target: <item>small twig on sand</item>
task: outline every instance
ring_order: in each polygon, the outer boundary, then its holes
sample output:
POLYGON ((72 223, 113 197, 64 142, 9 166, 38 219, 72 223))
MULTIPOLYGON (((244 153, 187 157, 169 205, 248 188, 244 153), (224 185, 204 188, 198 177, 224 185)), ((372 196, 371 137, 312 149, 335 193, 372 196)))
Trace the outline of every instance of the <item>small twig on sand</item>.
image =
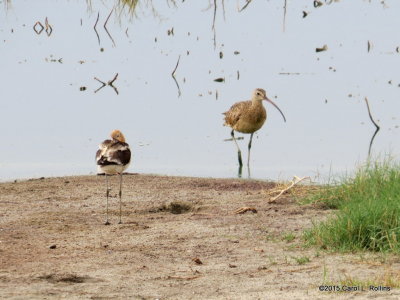
POLYGON ((285 270, 285 272, 291 273, 296 272, 300 272, 308 270, 316 269, 320 267, 321 266, 316 265, 316 266, 305 267, 303 268, 295 269, 285 270))
POLYGON ((252 207, 242 207, 237 209, 233 212, 236 214, 243 214, 249 211, 254 212, 252 213, 257 213, 257 212, 256 208, 252 207))
POLYGON ((293 180, 292 180, 290 185, 282 190, 281 190, 277 196, 270 198, 268 202, 274 202, 283 194, 293 187, 297 184, 306 179, 309 179, 310 181, 310 177, 306 177, 300 178, 296 176, 294 176, 293 180))
POLYGON ((166 279, 184 280, 191 280, 196 279, 202 276, 198 275, 197 275, 195 276, 184 277, 178 276, 167 276, 166 279))

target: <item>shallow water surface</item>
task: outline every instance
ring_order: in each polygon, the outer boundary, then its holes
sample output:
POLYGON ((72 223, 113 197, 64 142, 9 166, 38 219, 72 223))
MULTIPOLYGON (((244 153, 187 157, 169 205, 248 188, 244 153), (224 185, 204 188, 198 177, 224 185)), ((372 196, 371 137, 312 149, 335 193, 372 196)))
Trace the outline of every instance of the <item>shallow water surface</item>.
MULTIPOLYGON (((368 157, 370 140, 375 129, 369 118, 364 98, 368 98, 373 117, 381 127, 372 146, 372 156, 390 152, 396 159, 400 150, 399 134, 400 80, 398 68, 400 58, 398 33, 400 1, 322 1, 323 5, 315 8, 312 1, 252 1, 244 10, 238 11, 247 1, 217 1, 214 23, 214 1, 140 1, 133 14, 118 1, 1 1, 0 26, 0 79, 2 83, 0 102, 2 137, 0 181, 31 177, 88 174, 96 172, 94 155, 98 145, 116 127, 124 133, 133 151, 133 162, 128 172, 215 177, 237 177, 237 153, 234 143, 223 141, 230 137, 230 129, 223 126, 223 113, 236 101, 249 99, 254 88, 264 88, 286 115, 286 124, 277 110, 267 103, 268 118, 262 129, 255 134, 252 148, 251 177, 278 180, 307 175, 322 183, 333 175, 351 171, 368 157), (102 85, 96 78, 106 83, 117 75, 113 85, 99 89, 102 85), (40 32, 36 33, 33 27, 38 21, 45 29, 40 32), (325 44, 328 50, 317 52, 325 44), (215 82, 215 78, 224 78, 224 82, 215 82), (171 75, 175 68, 176 83, 171 75), (284 20, 284 2, 287 14, 284 20)), ((239 142, 246 162, 248 135, 239 142)), ((248 170, 243 168, 243 177, 248 177, 248 170)))

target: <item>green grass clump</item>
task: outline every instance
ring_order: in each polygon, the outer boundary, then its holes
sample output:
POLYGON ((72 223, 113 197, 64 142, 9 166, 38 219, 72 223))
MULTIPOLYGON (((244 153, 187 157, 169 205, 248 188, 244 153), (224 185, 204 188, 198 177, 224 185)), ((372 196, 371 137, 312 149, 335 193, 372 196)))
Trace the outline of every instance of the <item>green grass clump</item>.
POLYGON ((342 184, 328 187, 312 196, 313 202, 321 202, 330 207, 339 209, 334 217, 320 224, 315 224, 313 228, 305 232, 304 236, 308 244, 315 245, 336 250, 349 251, 364 250, 400 253, 400 165, 387 160, 383 162, 369 162, 358 170, 353 178, 344 180, 342 184))
POLYGON ((289 232, 287 233, 282 236, 282 240, 287 242, 289 243, 293 241, 296 237, 292 232, 289 232))
POLYGON ((306 256, 302 256, 304 257, 293 257, 294 260, 300 265, 302 265, 310 262, 310 258, 306 256))

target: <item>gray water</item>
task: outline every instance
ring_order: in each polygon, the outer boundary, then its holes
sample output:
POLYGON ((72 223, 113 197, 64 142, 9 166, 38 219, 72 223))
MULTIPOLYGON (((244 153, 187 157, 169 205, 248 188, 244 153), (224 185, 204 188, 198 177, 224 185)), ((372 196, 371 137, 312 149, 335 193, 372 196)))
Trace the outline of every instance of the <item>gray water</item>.
MULTIPOLYGON (((315 9, 312 1, 288 1, 284 20, 284 1, 253 0, 243 11, 244 1, 217 1, 214 29, 214 1, 140 1, 133 15, 117 1, 10 1, 0 1, 0 102, 2 137, 0 156, 0 180, 46 176, 92 174, 96 172, 94 155, 99 143, 114 129, 121 129, 133 151, 133 162, 128 170, 132 172, 213 177, 236 177, 238 170, 235 143, 223 141, 230 137, 230 129, 223 126, 223 113, 236 101, 249 99, 254 88, 264 88, 286 115, 286 124, 277 110, 267 103, 268 119, 253 139, 251 167, 251 178, 286 180, 295 176, 311 176, 313 180, 322 182, 346 172, 350 173, 368 157, 369 145, 375 129, 369 118, 364 98, 368 98, 373 117, 381 128, 372 145, 371 156, 390 154, 397 160, 400 150, 399 127, 400 89, 399 54, 400 1, 322 1, 323 5, 315 9), (45 27, 45 17, 52 29, 38 34, 32 28, 38 21, 45 27), (110 85, 98 90, 102 85, 94 77, 106 83, 119 73, 113 84, 118 93, 110 85), (111 39, 103 26, 111 11, 107 26, 111 39), (98 14, 98 40, 94 27, 98 14), (180 59, 175 73, 176 84, 171 74, 180 59), (326 44, 327 51, 315 52, 326 44), (224 78, 225 82, 214 82, 215 78, 224 78), (303 19, 303 10, 309 14, 303 19)), ((246 161, 248 135, 239 143, 246 161)), ((245 167, 243 177, 249 176, 245 167)))

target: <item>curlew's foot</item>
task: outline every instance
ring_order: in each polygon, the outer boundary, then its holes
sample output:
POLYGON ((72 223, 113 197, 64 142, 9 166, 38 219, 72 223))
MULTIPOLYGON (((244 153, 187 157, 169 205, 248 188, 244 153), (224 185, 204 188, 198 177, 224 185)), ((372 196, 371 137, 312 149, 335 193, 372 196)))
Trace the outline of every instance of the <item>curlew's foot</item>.
POLYGON ((107 220, 104 225, 110 225, 111 223, 107 220))

